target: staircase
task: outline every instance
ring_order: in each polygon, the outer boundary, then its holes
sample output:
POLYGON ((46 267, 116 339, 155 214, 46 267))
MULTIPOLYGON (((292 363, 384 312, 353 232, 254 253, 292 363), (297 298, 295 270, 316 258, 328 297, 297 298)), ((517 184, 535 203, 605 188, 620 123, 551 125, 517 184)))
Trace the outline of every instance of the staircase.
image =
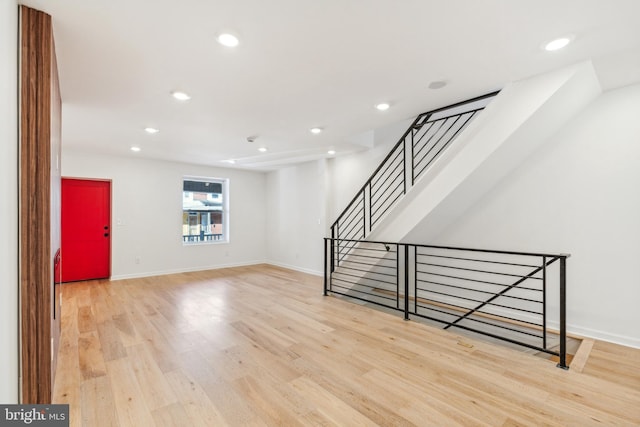
POLYGON ((568 121, 600 94, 600 86, 590 62, 511 84, 501 90, 419 115, 334 222, 325 247, 325 291, 347 296, 369 303, 404 312, 406 320, 411 314, 443 324, 445 328, 456 327, 559 356, 559 366, 566 368, 566 335, 565 314, 566 254, 501 251, 470 248, 458 248, 404 243, 413 236, 419 235, 423 241, 429 241, 537 150, 568 121))

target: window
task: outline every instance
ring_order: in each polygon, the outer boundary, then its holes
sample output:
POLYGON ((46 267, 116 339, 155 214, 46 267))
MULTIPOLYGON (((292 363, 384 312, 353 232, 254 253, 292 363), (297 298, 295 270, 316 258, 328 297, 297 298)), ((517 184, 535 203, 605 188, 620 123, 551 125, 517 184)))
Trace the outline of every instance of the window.
POLYGON ((222 179, 186 177, 183 180, 183 199, 182 203, 183 209, 182 228, 183 244, 197 243, 224 242, 228 241, 228 198, 227 194, 228 180, 222 179))

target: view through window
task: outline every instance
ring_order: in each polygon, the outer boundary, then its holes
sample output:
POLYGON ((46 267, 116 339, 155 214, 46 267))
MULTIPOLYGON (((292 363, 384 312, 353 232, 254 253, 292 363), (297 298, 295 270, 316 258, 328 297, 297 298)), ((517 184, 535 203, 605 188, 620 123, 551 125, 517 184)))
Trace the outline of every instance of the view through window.
POLYGON ((183 182, 183 210, 182 233, 184 243, 228 242, 228 219, 226 214, 227 198, 227 180, 210 178, 192 178, 184 177, 183 182))

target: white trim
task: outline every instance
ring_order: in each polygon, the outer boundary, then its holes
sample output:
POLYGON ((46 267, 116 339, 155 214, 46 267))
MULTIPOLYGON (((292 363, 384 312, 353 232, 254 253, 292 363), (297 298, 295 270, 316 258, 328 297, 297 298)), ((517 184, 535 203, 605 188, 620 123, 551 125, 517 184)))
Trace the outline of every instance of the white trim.
POLYGON ((237 267, 248 266, 263 264, 268 264, 268 262, 264 260, 255 260, 257 261, 252 261, 237 263, 223 264, 219 265, 198 267, 182 269, 178 269, 157 271, 136 273, 129 274, 115 275, 110 278, 111 281, 116 281, 129 279, 149 277, 183 273, 203 271, 237 267))
POLYGON ((632 337, 621 335, 611 333, 594 329, 581 327, 573 325, 567 325, 567 334, 577 335, 586 338, 590 338, 613 343, 629 347, 640 349, 640 339, 632 337))
POLYGON ((273 261, 269 260, 271 261, 266 261, 266 263, 271 265, 288 269, 305 273, 317 276, 323 277, 324 273, 321 271, 309 269, 301 267, 295 266, 289 264, 273 261))

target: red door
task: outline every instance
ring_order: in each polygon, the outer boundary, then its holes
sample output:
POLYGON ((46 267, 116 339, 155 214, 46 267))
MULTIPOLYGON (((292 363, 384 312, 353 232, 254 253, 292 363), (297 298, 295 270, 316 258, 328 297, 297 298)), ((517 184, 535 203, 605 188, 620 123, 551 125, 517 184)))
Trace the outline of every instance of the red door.
POLYGON ((110 271, 111 211, 110 207, 111 195, 111 183, 107 181, 72 179, 63 178, 61 192, 61 212, 62 282, 97 279, 110 277, 110 271))

